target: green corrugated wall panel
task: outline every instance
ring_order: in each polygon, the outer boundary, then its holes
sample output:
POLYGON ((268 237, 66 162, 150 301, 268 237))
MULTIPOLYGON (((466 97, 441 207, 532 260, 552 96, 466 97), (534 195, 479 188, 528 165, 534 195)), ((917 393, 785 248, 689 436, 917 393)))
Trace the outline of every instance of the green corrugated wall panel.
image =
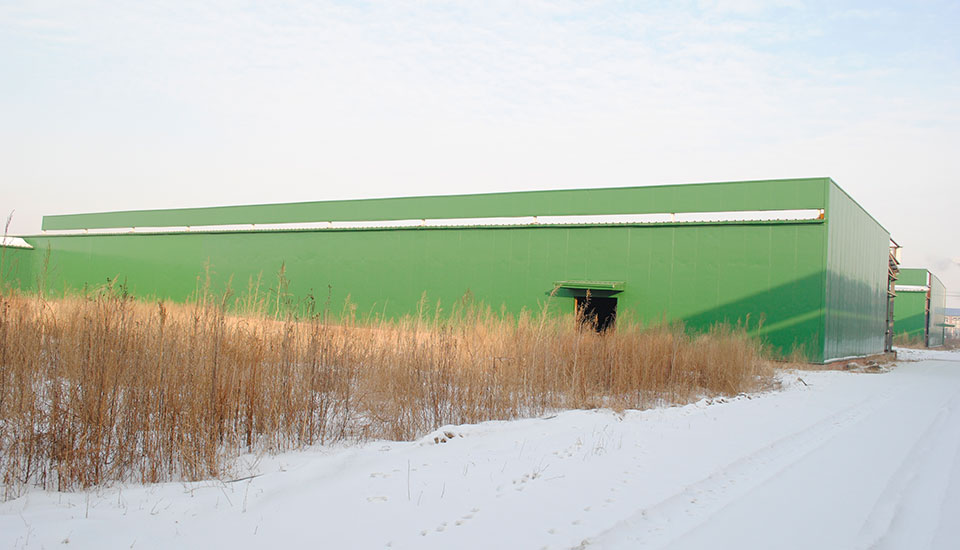
POLYGON ((833 182, 828 181, 829 201, 827 211, 827 265, 824 307, 824 360, 846 357, 883 353, 886 327, 887 287, 887 264, 889 252, 889 233, 833 182))
POLYGON ((38 258, 42 258, 43 252, 34 249, 0 246, 0 292, 9 288, 33 288, 35 284, 35 268, 38 258))
POLYGON ((897 285, 922 286, 926 286, 928 283, 928 270, 921 268, 901 268, 898 275, 897 285))
MULTIPOLYGON (((642 321, 683 320, 693 329, 705 329, 717 322, 746 322, 758 329, 778 352, 788 353, 794 344, 813 351, 824 348, 819 323, 823 292, 824 223, 804 223, 589 227, 538 227, 171 234, 167 235, 96 235, 28 237, 37 249, 50 248, 49 286, 56 290, 95 286, 117 276, 135 296, 186 300, 194 291, 208 264, 214 291, 222 290, 230 279, 235 292, 244 292, 250 280, 262 275, 261 294, 276 286, 276 272, 285 264, 290 293, 300 298, 310 295, 325 303, 329 285, 332 310, 337 313, 348 294, 360 315, 385 314, 391 317, 413 312, 424 291, 431 303, 447 308, 468 291, 477 299, 497 309, 502 303, 508 311, 536 310, 546 302, 556 280, 606 280, 627 282, 624 292, 617 294, 619 314, 642 321)), ((557 310, 573 311, 573 298, 560 295, 551 302, 557 310)), ((814 351, 809 359, 822 360, 814 351)))
POLYGON ((904 335, 909 338, 924 340, 926 329, 926 315, 925 310, 927 297, 925 291, 898 291, 894 303, 894 332, 898 335, 904 335))
POLYGON ((314 202, 182 209, 135 211, 44 216, 42 229, 53 230, 114 227, 152 227, 198 225, 283 223, 323 221, 368 220, 550 215, 572 215, 751 210, 806 209, 823 208, 826 202, 824 178, 803 179, 574 190, 543 191, 466 195, 314 202))
POLYGON ((930 282, 930 321, 928 345, 932 347, 940 346, 944 344, 945 336, 945 316, 946 290, 943 284, 936 276, 931 273, 930 282))
MULTIPOLYGON (((704 329, 717 322, 746 322, 782 354, 799 347, 811 361, 882 352, 885 310, 887 232, 828 178, 674 186, 309 203, 46 217, 44 229, 388 219, 825 208, 826 222, 677 225, 347 230, 130 235, 38 236, 26 239, 38 249, 50 246, 51 262, 45 278, 54 290, 96 286, 118 276, 136 296, 184 300, 194 292, 207 264, 215 292, 231 281, 235 292, 245 291, 249 280, 262 276, 261 293, 276 285, 276 271, 285 264, 290 293, 299 298, 309 295, 324 303, 329 289, 334 312, 348 295, 361 315, 384 314, 393 317, 414 311, 423 293, 446 308, 466 292, 495 308, 502 304, 511 312, 541 307, 557 280, 625 281, 627 290, 617 295, 619 314, 647 322, 682 320, 693 329, 704 329)), ((572 295, 560 292, 553 303, 558 310, 573 310, 572 295)))

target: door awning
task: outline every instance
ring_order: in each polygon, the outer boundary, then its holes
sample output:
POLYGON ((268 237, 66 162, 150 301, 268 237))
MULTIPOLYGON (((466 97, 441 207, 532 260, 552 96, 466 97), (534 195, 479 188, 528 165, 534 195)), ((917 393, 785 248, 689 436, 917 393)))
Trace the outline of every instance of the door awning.
POLYGON ((625 282, 621 281, 574 280, 564 280, 554 282, 555 288, 573 290, 578 290, 603 291, 609 293, 622 292, 625 288, 625 282))

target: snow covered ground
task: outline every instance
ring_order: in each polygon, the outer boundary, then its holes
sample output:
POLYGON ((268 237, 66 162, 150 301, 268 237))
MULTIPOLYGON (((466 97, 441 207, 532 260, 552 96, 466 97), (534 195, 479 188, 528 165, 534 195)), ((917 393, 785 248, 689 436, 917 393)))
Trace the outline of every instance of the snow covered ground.
POLYGON ((36 490, 0 505, 0 547, 9 548, 460 548, 584 548, 589 549, 684 548, 960 548, 960 352, 903 351, 904 359, 888 373, 802 372, 785 374, 783 392, 641 412, 573 411, 546 418, 446 428, 415 443, 374 442, 360 446, 315 449, 262 458, 249 457, 238 476, 259 475, 232 482, 174 483, 150 486, 126 485, 67 495, 36 490))

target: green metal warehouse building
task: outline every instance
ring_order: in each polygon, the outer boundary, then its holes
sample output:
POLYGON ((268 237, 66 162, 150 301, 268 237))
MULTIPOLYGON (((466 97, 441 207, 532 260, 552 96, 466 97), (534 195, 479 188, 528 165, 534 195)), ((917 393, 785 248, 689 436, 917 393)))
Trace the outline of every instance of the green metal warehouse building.
POLYGON ((681 319, 694 331, 719 322, 746 322, 780 354, 797 350, 813 362, 884 352, 887 321, 889 233, 828 177, 803 179, 318 202, 45 216, 42 234, 21 237, 33 249, 5 247, 3 270, 5 282, 29 290, 41 285, 49 291, 78 291, 119 277, 133 295, 146 298, 189 299, 206 267, 216 290, 230 283, 235 292, 245 290, 250 280, 273 281, 283 265, 290 294, 340 302, 349 297, 361 315, 396 317, 415 311, 424 293, 431 304, 449 305, 468 293, 491 307, 513 312, 547 306, 557 311, 573 311, 589 291, 597 314, 612 321, 614 314, 650 323, 681 319))
POLYGON ((945 331, 946 291, 944 285, 934 274, 923 268, 902 268, 896 284, 895 314, 894 319, 895 333, 913 339, 922 339, 925 346, 934 347, 944 345, 945 331))

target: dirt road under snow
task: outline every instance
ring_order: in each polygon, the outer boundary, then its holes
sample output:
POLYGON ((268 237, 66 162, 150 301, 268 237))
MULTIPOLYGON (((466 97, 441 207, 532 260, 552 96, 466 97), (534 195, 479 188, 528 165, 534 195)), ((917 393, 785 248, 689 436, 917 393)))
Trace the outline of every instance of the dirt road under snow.
POLYGON ((547 418, 446 428, 415 443, 375 442, 358 447, 315 449, 259 459, 248 457, 237 475, 262 474, 242 481, 144 486, 132 484, 67 495, 36 491, 0 505, 0 547, 139 548, 200 547, 447 548, 586 548, 590 549, 691 548, 957 548, 960 533, 960 352, 907 352, 920 361, 902 362, 889 373, 804 372, 784 376, 785 390, 760 396, 641 412, 573 411, 547 418))

